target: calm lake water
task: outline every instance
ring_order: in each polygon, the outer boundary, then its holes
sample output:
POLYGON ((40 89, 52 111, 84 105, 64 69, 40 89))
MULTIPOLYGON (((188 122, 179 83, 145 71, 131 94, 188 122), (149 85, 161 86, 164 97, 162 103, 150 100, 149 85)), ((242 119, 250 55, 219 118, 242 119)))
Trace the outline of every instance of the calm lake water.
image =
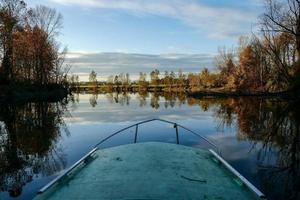
MULTIPOLYGON (((10 104, 0 105, 0 199, 32 199, 38 190, 58 175, 65 168, 71 165, 87 152, 99 141, 113 132, 130 125, 141 121, 156 118, 168 120, 181 124, 207 137, 218 145, 224 158, 231 164, 243 175, 266 194, 269 199, 300 199, 300 102, 294 100, 255 98, 202 98, 198 99, 188 98, 183 94, 148 94, 77 94, 61 102, 44 102, 20 104, 10 104)), ((159 122, 153 122, 140 127, 137 142, 158 141, 176 143, 176 135, 172 126, 159 122)), ((99 146, 103 148, 134 142, 135 129, 131 129, 99 146)), ((180 144, 201 148, 207 148, 202 139, 185 131, 180 129, 179 134, 180 144)))

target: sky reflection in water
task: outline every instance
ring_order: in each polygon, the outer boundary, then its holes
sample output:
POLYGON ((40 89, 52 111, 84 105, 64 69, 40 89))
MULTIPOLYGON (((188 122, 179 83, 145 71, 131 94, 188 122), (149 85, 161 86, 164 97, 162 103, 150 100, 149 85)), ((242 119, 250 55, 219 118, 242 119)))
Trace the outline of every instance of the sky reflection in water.
MULTIPOLYGON (((1 124, 3 150, 0 152, 7 163, 0 172, 0 185, 3 191, 0 195, 0 200, 9 198, 8 190, 20 199, 32 198, 36 191, 56 176, 60 171, 76 161, 87 152, 101 139, 117 130, 141 121, 156 118, 168 120, 181 124, 209 138, 219 146, 225 159, 231 163, 235 168, 265 193, 270 199, 285 198, 298 198, 299 174, 299 129, 298 102, 275 99, 252 98, 226 99, 204 98, 200 99, 188 98, 182 94, 166 94, 75 94, 69 102, 53 103, 41 103, 21 105, 10 105, 2 108, 0 118, 1 124), (19 186, 17 179, 20 172, 29 179, 19 186), (43 163, 45 159, 49 161, 47 165, 52 167, 45 167, 43 163), (43 149, 38 148, 43 141, 43 149), (11 166, 18 166, 11 170, 11 166), (17 150, 20 154, 14 154, 17 150), (35 148, 34 144, 39 144, 35 148), (14 180, 17 184, 12 184, 14 180)), ((173 127, 159 122, 153 122, 140 127, 137 142, 155 141, 176 143, 176 135, 173 127)), ((134 127, 117 136, 100 146, 104 148, 134 142, 134 127)), ((201 139, 179 128, 179 140, 181 144, 196 147, 206 147, 201 139)))

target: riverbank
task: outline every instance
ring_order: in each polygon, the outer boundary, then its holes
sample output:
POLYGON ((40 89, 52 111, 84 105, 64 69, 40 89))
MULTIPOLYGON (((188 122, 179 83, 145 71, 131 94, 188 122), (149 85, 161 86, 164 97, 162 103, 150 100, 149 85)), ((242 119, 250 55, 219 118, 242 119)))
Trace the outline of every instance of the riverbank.
POLYGON ((167 85, 161 84, 157 85, 147 84, 142 85, 136 84, 125 85, 105 84, 99 84, 95 85, 91 84, 79 84, 78 86, 72 87, 71 85, 71 90, 74 91, 83 91, 90 92, 88 91, 108 92, 106 93, 115 92, 184 92, 188 90, 185 86, 173 85, 167 85))
POLYGON ((208 97, 208 96, 217 97, 273 97, 292 98, 300 98, 300 90, 290 90, 278 92, 253 92, 233 91, 219 91, 203 90, 205 91, 188 92, 188 96, 195 98, 208 97))
POLYGON ((141 86, 137 84, 133 84, 129 85, 122 86, 118 85, 80 85, 71 89, 72 91, 77 92, 100 93, 124 93, 153 92, 158 93, 162 92, 175 93, 184 93, 189 96, 194 98, 209 97, 245 97, 249 96, 258 97, 273 97, 294 98, 300 98, 300 90, 295 90, 297 89, 292 90, 276 92, 258 92, 240 91, 236 91, 230 90, 223 88, 213 88, 209 89, 197 88, 190 88, 182 86, 176 85, 153 85, 141 86))
POLYGON ((0 85, 0 102, 25 102, 44 101, 57 101, 61 100, 66 97, 69 93, 67 89, 60 85, 56 84, 53 84, 45 86, 27 85, 0 85))

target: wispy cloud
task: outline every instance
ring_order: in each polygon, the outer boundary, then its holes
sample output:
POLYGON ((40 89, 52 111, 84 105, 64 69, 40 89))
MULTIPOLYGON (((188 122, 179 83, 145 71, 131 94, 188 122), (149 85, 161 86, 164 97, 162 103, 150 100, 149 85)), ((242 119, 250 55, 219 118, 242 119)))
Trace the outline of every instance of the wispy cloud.
POLYGON ((149 55, 145 54, 137 54, 115 53, 88 53, 82 52, 80 53, 77 52, 73 53, 68 53, 67 58, 67 62, 73 66, 72 73, 77 74, 81 77, 81 80, 88 80, 88 74, 93 70, 97 72, 99 76, 98 79, 106 79, 110 75, 129 72, 133 79, 136 79, 139 73, 139 72, 143 72, 148 73, 154 69, 157 69, 164 73, 164 71, 176 71, 181 69, 185 72, 198 72, 205 67, 209 67, 212 71, 214 68, 213 62, 214 60, 214 55, 206 54, 194 54, 190 55, 180 54, 149 55))
MULTIPOLYGON (((247 10, 228 7, 223 6, 223 7, 201 3, 194 0, 133 0, 135 1, 129 0, 51 0, 49 1, 68 6, 79 6, 85 8, 95 8, 102 9, 121 10, 126 11, 132 14, 141 16, 152 15, 167 17, 179 20, 188 25, 194 27, 198 30, 205 33, 210 37, 215 38, 221 38, 234 37, 251 31, 252 22, 256 21, 257 14, 247 10)), ((252 0, 253 4, 258 0, 252 0)))

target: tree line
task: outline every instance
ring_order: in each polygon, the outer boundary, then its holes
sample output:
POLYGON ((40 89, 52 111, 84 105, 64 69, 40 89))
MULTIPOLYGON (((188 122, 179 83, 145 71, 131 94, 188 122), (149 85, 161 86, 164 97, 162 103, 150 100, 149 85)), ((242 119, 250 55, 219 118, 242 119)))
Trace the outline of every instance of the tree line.
POLYGON ((20 84, 39 85, 62 84, 66 78, 66 72, 63 66, 65 50, 61 50, 60 44, 57 41, 57 37, 62 26, 62 15, 54 9, 43 6, 37 6, 33 8, 28 7, 24 1, 20 0, 0 0, 0 52, 1 57, 0 74, 0 84, 20 84))
POLYGON ((223 48, 219 50, 219 54, 217 58, 217 64, 222 85, 232 90, 254 92, 276 92, 299 89, 300 83, 300 1, 296 0, 265 0, 265 11, 259 20, 260 28, 259 32, 250 36, 240 38, 239 48, 232 50, 223 48))
POLYGON ((106 89, 110 91, 120 90, 125 91, 129 91, 134 88, 138 88, 140 90, 148 90, 149 88, 169 90, 179 90, 184 91, 188 89, 195 91, 202 89, 210 89, 222 87, 221 86, 218 73, 214 73, 210 72, 206 67, 199 73, 192 73, 186 74, 180 69, 176 72, 172 71, 168 71, 160 72, 157 68, 149 73, 140 72, 137 80, 132 80, 129 73, 121 73, 117 75, 110 75, 106 81, 98 81, 97 77, 97 73, 93 70, 89 75, 89 82, 79 82, 79 76, 75 75, 70 76, 68 79, 69 82, 73 88, 90 88, 95 89, 99 88, 106 89))

